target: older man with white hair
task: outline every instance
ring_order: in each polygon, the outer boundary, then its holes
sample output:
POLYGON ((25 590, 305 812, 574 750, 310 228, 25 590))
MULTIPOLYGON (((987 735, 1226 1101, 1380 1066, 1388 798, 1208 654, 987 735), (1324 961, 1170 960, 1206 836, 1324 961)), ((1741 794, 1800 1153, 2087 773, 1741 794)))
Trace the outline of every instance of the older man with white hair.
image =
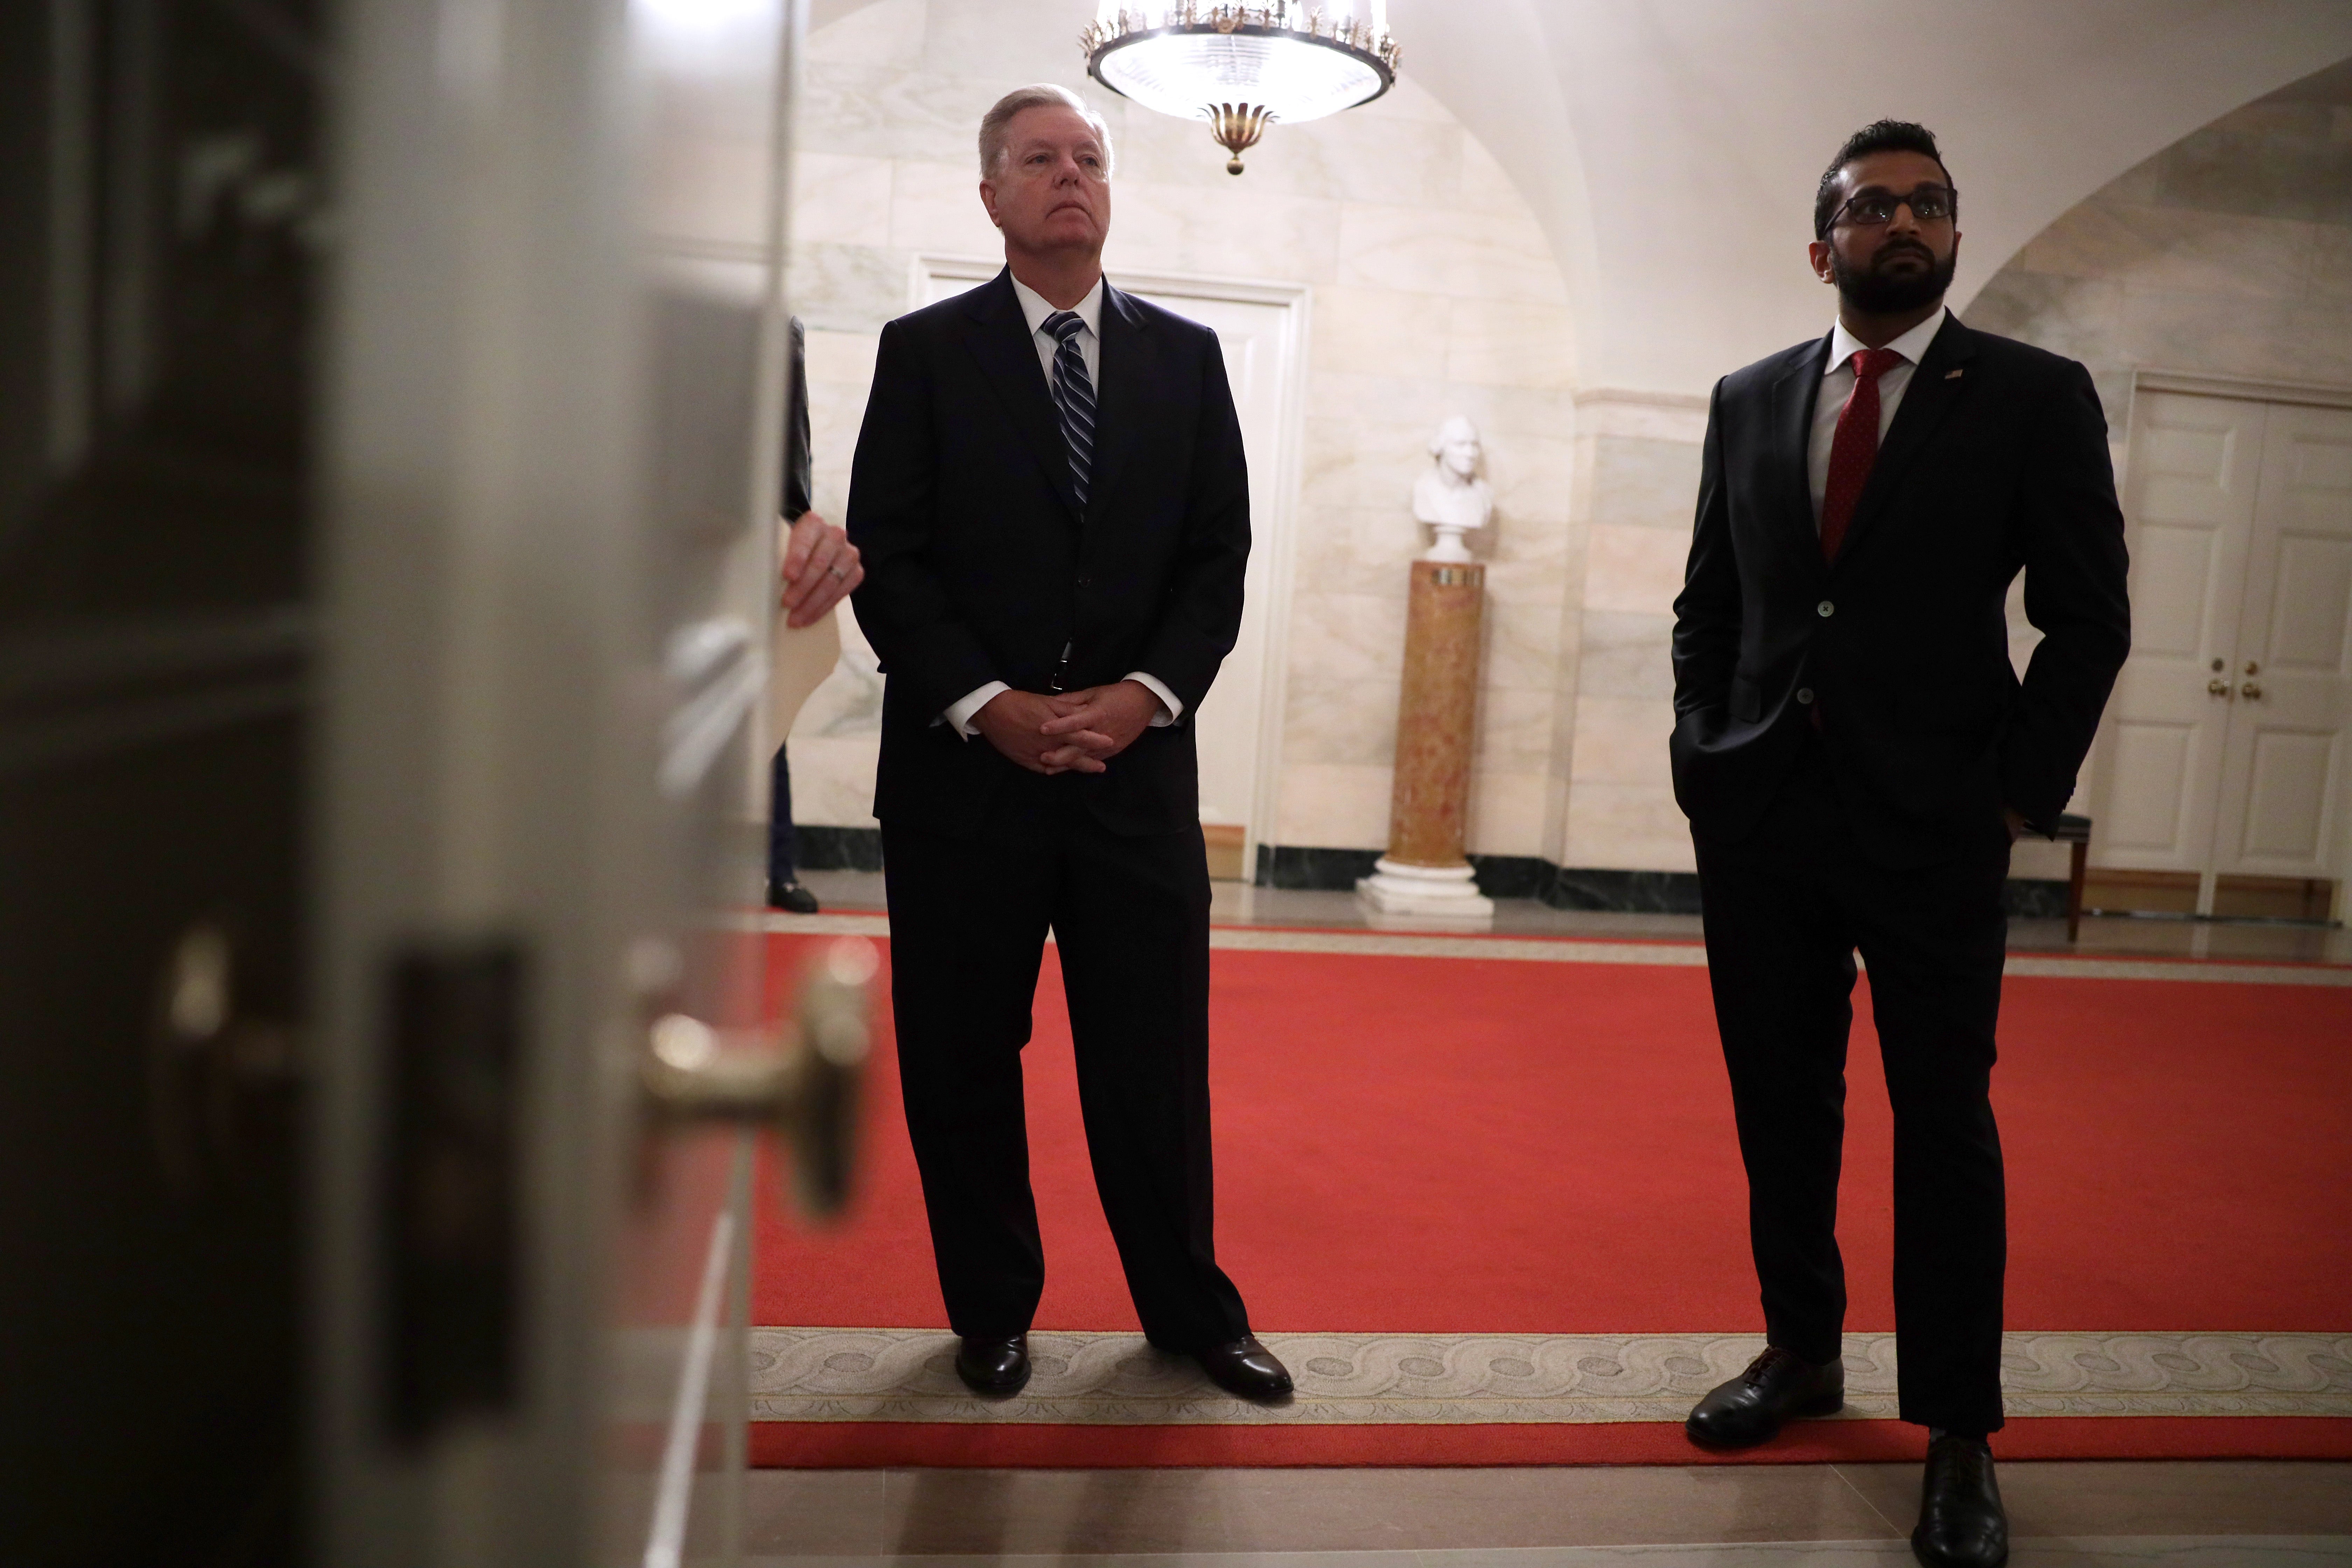
POLYGON ((1056 938, 1095 1180, 1145 1334, 1161 1350, 1195 1358, 1217 1384, 1244 1398, 1276 1399, 1291 1391, 1288 1373, 1251 1334, 1242 1298, 1214 1259, 1208 1067, 1209 897, 1191 720, 1238 634, 1250 523, 1242 440, 1215 334, 1111 288, 1101 276, 1113 164, 1108 127, 1066 89, 1039 84, 1007 94, 981 121, 979 195, 1003 237, 1007 268, 989 283, 886 327, 855 463, 846 524, 867 573, 853 604, 887 676, 877 795, 893 937, 893 1001, 905 1102, 961 1376, 975 1391, 1009 1396, 1028 1381, 1026 1335, 1041 1295, 1045 1267, 1028 1174, 1021 1063, 1047 931, 1056 938))

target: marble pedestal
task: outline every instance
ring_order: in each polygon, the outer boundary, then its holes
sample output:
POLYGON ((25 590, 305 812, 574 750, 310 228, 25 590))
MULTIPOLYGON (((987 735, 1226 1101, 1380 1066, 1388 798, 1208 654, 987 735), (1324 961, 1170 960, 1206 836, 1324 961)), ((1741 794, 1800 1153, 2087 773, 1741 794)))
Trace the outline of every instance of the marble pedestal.
POLYGON ((1357 883, 1359 897, 1375 913, 1483 921, 1492 919, 1493 901, 1478 892, 1465 853, 1477 690, 1484 567, 1476 563, 1423 559, 1413 563, 1400 709, 1389 847, 1371 876, 1357 883))

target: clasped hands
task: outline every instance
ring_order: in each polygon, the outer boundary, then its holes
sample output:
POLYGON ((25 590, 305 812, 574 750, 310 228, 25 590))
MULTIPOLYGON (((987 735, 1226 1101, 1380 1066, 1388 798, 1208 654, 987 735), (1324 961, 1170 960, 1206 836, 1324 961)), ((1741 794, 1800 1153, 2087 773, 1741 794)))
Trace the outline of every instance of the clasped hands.
POLYGON ((1108 762, 1134 742, 1160 710, 1160 699, 1138 681, 1123 681, 1055 695, 1007 689, 995 695, 972 716, 971 724, 1003 754, 1026 770, 1049 776, 1071 771, 1097 773, 1107 771, 1108 762))

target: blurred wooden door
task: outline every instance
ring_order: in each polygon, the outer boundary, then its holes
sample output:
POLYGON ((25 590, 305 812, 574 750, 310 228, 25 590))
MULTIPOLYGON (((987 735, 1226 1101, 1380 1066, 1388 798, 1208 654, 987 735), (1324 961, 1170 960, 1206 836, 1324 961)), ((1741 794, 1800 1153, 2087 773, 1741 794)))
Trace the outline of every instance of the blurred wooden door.
POLYGON ((650 1116, 641 1078, 655 1019, 756 1034, 764 1016, 763 947, 743 921, 760 870, 740 831, 770 607, 784 342, 780 179, 797 9, 784 0, 458 3, 58 1, 0 8, 0 1560, 14 1564, 565 1564, 726 1559, 746 1406, 739 1322, 748 1255, 749 1133, 650 1116))
POLYGON ((301 1099, 296 1028, 305 1010, 303 906, 315 606, 309 560, 322 129, 319 20, 312 7, 238 8, 110 1, 0 7, 0 1555, 10 1563, 278 1564, 299 1552, 308 1479, 299 1433, 301 1099))
POLYGON ((641 1079, 657 1019, 710 1039, 761 1023, 764 946, 740 917, 759 900, 760 858, 743 837, 751 733, 766 676, 787 321, 782 296, 782 156, 798 10, 785 0, 638 0, 627 6, 514 0, 421 10, 400 0, 350 0, 344 8, 335 373, 327 401, 320 1112, 319 1220, 321 1560, 338 1567, 724 1561, 747 1405, 738 1334, 748 1253, 749 1134, 653 1119, 641 1079))

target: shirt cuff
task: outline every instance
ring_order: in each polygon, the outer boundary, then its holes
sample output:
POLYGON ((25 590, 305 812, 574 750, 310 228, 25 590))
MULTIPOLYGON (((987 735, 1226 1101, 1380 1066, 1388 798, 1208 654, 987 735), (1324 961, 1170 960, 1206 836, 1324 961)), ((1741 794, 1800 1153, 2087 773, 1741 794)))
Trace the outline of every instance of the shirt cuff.
POLYGON ((1184 705, 1164 684, 1150 674, 1133 670, 1123 678, 1142 685, 1157 698, 1161 705, 1161 710, 1150 719, 1149 727, 1167 727, 1175 723, 1183 711, 1184 705))
POLYGON ((996 679, 980 687, 944 710, 942 717, 962 738, 969 739, 977 732, 971 722, 977 712, 997 695, 1009 689, 1007 683, 996 679))

